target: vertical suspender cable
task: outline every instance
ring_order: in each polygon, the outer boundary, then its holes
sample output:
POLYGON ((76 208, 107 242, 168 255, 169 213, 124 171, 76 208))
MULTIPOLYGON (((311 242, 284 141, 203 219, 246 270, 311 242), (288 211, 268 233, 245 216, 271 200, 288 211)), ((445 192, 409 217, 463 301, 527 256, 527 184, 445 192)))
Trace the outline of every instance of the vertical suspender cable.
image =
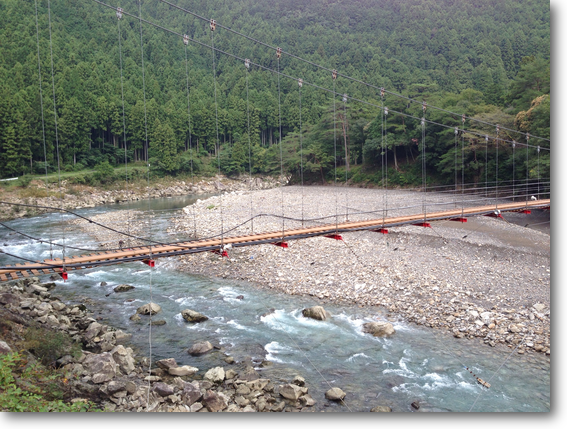
POLYGON ((513 168, 512 187, 512 200, 515 201, 515 151, 516 143, 514 140, 512 144, 513 152, 513 168))
POLYGON ((426 120, 425 122, 426 105, 424 101, 423 106, 423 116, 421 120, 422 140, 422 189, 423 193, 422 198, 422 209, 424 216, 424 222, 428 221, 427 220, 426 205, 426 170, 425 147, 425 134, 426 120))
POLYGON ((385 190, 385 176, 384 172, 385 168, 385 155, 386 147, 385 149, 384 130, 384 90, 382 87, 381 94, 381 152, 381 156, 382 190, 382 210, 383 214, 382 219, 382 228, 384 228, 385 218, 386 215, 385 210, 385 197, 386 199, 385 190))
MULTIPOLYGON (((125 164, 126 186, 127 195, 128 193, 129 184, 128 171, 128 165, 127 142, 127 136, 125 124, 125 109, 124 94, 123 71, 122 51, 121 44, 121 32, 120 23, 122 16, 122 9, 120 8, 116 11, 117 19, 118 34, 119 50, 120 79, 121 87, 122 116, 123 127, 124 159, 125 164)), ((127 200, 128 211, 127 224, 127 231, 128 235, 127 242, 127 248, 132 246, 130 234, 130 199, 128 195, 127 200)))
POLYGON ((335 201, 336 223, 336 228, 335 233, 338 234, 338 203, 337 180, 337 160, 336 137, 336 89, 335 91, 336 83, 336 78, 337 74, 334 70, 332 78, 333 78, 333 93, 332 91, 333 99, 333 125, 334 147, 334 183, 335 201))
POLYGON ((384 111, 384 149, 385 155, 384 153, 385 161, 384 165, 385 173, 385 216, 388 216, 388 152, 387 135, 388 137, 387 131, 387 127, 388 107, 385 107, 383 111, 384 111))
POLYGON ((489 140, 488 136, 485 136, 485 168, 484 166, 485 172, 485 198, 488 198, 488 160, 488 140, 489 140))
POLYGON ((253 230, 254 220, 253 212, 252 175, 251 148, 251 137, 250 120, 249 97, 249 82, 248 84, 249 76, 249 61, 247 58, 245 61, 246 85, 246 92, 247 114, 247 127, 248 135, 249 157, 249 178, 250 200, 250 212, 251 230, 251 234, 254 234, 254 228, 253 230))
POLYGON ((496 210, 498 210, 498 200, 499 194, 498 196, 499 165, 499 129, 500 129, 499 125, 497 125, 496 130, 496 155, 495 182, 496 182, 495 186, 496 206, 496 210))
POLYGON ((344 111, 343 130, 344 135, 345 155, 345 197, 346 213, 346 217, 345 222, 349 221, 348 214, 349 216, 348 192, 348 176, 349 164, 348 155, 347 138, 348 132, 347 125, 348 127, 347 116, 347 96, 345 93, 343 96, 344 111))
MULTIPOLYGON (((37 39, 38 70, 39 88, 42 130, 43 146, 45 166, 45 182, 46 190, 50 189, 49 188, 48 181, 48 175, 46 143, 45 126, 44 111, 43 100, 42 83, 41 70, 40 49, 39 34, 38 11, 37 0, 34 0, 35 6, 36 33, 37 39)), ((49 229, 50 254, 50 258, 53 259, 52 248, 52 238, 51 229, 49 229)))
MULTIPOLYGON (((217 152, 217 162, 219 178, 221 174, 220 155, 220 142, 219 138, 218 117, 217 89, 216 78, 215 50, 214 45, 214 31, 216 28, 216 20, 211 19, 210 23, 211 37, 212 61, 214 94, 215 114, 216 137, 215 145, 217 152)), ((224 228, 223 215, 222 192, 219 195, 219 206, 221 225, 221 256, 224 249, 224 228)))
MULTIPOLYGON (((51 61, 51 72, 53 96, 54 117, 55 133, 56 148, 57 162, 58 180, 60 203, 61 210, 63 206, 63 197, 61 185, 60 166, 60 157, 58 135, 57 110, 56 107, 55 84, 54 79, 54 66, 53 55, 52 40, 51 17, 50 0, 48 0, 48 12, 49 34, 49 41, 51 61)), ((65 255, 66 227, 64 222, 63 224, 63 244, 62 248, 63 272, 65 272, 65 255)), ((60 216, 64 215, 62 209, 60 212, 60 216)))
POLYGON ((528 132, 526 139, 527 139, 526 150, 526 194, 525 192, 526 208, 527 206, 529 191, 529 134, 528 132))
MULTIPOLYGON (((147 167, 148 206, 149 222, 149 236, 151 240, 151 220, 152 216, 150 211, 151 207, 150 174, 149 151, 148 138, 147 115, 146 104, 145 81, 145 77, 143 43, 142 20, 141 13, 141 0, 138 0, 139 10, 140 37, 141 57, 142 78, 143 88, 144 121, 145 131, 145 147, 147 167)), ((149 340, 149 363, 148 372, 151 376, 152 352, 152 318, 153 306, 152 283, 152 270, 150 266, 149 285, 150 296, 149 315, 150 319, 148 336, 149 340)), ((151 381, 148 381, 147 410, 150 406, 150 399, 151 381)), ((149 252, 149 259, 152 260, 152 247, 150 241, 149 252)))
POLYGON ((464 157, 464 141, 465 143, 464 134, 464 126, 465 118, 463 114, 463 131, 461 135, 461 190, 462 198, 461 196, 462 213, 462 217, 464 214, 464 206, 465 198, 464 194, 465 190, 465 178, 464 157))
POLYGON ((458 137, 459 131, 458 127, 456 127, 454 132, 455 136, 454 147, 454 170, 455 202, 455 208, 457 207, 457 203, 456 194, 458 190, 458 174, 457 165, 458 143, 458 137))
MULTIPOLYGON (((191 177, 193 189, 195 187, 195 183, 193 171, 193 158, 192 139, 191 126, 190 93, 189 85, 188 66, 188 54, 187 49, 188 41, 188 36, 184 35, 185 66, 186 72, 186 85, 187 101, 188 123, 189 141, 190 159, 191 177)), ((195 204, 192 204, 193 213, 194 235, 193 233, 194 238, 197 238, 196 223, 196 213, 195 204)))
POLYGON ((282 242, 284 239, 285 226, 284 211, 284 198, 283 183, 284 179, 283 172, 283 158, 282 135, 281 107, 281 100, 280 77, 280 61, 281 51, 278 52, 277 59, 277 71, 278 99, 278 105, 279 135, 280 157, 280 177, 281 199, 282 223, 282 242))
POLYGON ((299 128, 300 150, 300 166, 301 186, 301 190, 302 194, 301 199, 301 210, 302 228, 304 225, 304 182, 303 159, 303 155, 302 132, 302 107, 301 90, 303 82, 302 79, 298 79, 299 95, 299 128))
POLYGON ((541 197, 540 196, 540 146, 537 146, 537 167, 538 185, 538 201, 541 197))

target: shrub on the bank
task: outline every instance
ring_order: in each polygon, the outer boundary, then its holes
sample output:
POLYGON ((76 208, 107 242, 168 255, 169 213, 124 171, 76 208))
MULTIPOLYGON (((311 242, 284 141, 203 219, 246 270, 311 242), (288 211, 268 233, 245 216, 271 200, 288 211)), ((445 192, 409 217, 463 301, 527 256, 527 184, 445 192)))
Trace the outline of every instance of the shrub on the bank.
POLYGON ((56 397, 62 397, 67 380, 58 373, 50 371, 38 364, 30 364, 21 353, 15 353, 0 355, 0 411, 17 412, 70 412, 95 411, 93 402, 77 402, 71 405, 56 397), (47 385, 47 390, 43 387, 47 385))
POLYGON ((61 357, 67 354, 78 356, 81 350, 80 345, 76 343, 70 338, 68 334, 63 333, 41 328, 30 327, 25 334, 25 348, 30 351, 41 360, 44 365, 49 365, 61 357))

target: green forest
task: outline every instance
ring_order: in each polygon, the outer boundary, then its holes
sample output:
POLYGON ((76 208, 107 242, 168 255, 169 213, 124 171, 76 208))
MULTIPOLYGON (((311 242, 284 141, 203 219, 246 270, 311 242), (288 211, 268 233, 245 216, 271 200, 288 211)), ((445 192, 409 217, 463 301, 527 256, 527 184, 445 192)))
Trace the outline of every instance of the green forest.
MULTIPOLYGON (((274 50, 219 27, 211 33, 209 23, 158 0, 141 1, 142 18, 192 39, 186 48, 180 36, 145 23, 140 33, 137 0, 105 0, 109 5, 122 7, 127 14, 119 21, 114 11, 92 0, 51 0, 52 47, 50 47, 47 0, 38 0, 39 45, 34 0, 0 0, 0 176, 4 178, 57 172, 57 145, 61 172, 117 167, 127 162, 142 166, 148 161, 153 175, 213 174, 219 170, 230 176, 245 173, 280 174, 280 166, 298 182, 302 170, 307 183, 341 181, 380 184, 383 159, 387 157, 389 184, 403 186, 421 184, 423 151, 425 155, 428 184, 451 184, 464 166, 466 184, 492 179, 498 162, 500 180, 549 177, 550 154, 500 143, 497 159, 494 140, 487 142, 470 131, 496 137, 495 127, 468 120, 462 125, 460 114, 550 140, 550 3, 542 0, 268 0, 170 0, 175 4, 264 43, 373 86, 340 77, 334 81, 330 72, 284 54, 279 61, 274 50), (457 137, 464 148, 456 147, 454 129, 427 123, 424 135, 419 120, 393 113, 402 112, 421 118, 423 101, 447 111, 426 108, 425 117, 432 122, 467 129, 457 137), (305 83, 302 88, 287 75, 365 102, 352 101, 305 83), (207 47, 214 41, 215 48, 266 67, 245 66, 243 62, 207 47), (455 168, 455 149, 464 158, 455 168), (38 53, 40 57, 42 101, 40 97, 38 53), (386 93, 382 100, 380 87, 404 97, 386 93), (385 117, 380 107, 387 106, 391 112, 385 117), (44 152, 41 100, 46 144, 44 152), (140 41, 143 37, 143 69, 140 41), (280 70, 281 75, 265 69, 280 70)), ((526 143, 524 134, 501 129, 499 138, 526 143)), ((549 141, 532 137, 529 144, 549 148, 549 141)), ((99 179, 112 177, 112 168, 99 179)))

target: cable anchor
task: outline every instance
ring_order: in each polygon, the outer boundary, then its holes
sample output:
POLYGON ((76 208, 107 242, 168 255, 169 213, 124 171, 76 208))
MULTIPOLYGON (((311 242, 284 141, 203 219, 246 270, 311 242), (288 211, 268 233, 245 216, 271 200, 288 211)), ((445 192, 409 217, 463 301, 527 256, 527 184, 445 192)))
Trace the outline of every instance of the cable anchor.
POLYGON ((422 104, 422 109, 425 114, 427 107, 427 103, 424 101, 422 104))
POLYGON ((380 97, 383 99, 385 95, 385 89, 383 86, 380 90, 380 97))
POLYGON ((281 47, 277 47, 276 52, 277 58, 280 59, 281 57, 282 52, 282 48, 281 47))
POLYGON ((462 118, 460 119, 462 119, 462 123, 464 124, 466 120, 466 118, 465 114, 462 114, 462 118))
POLYGON ((387 116, 389 111, 387 106, 386 108, 385 106, 384 110, 384 114, 387 116))
POLYGON ((500 125, 498 124, 497 123, 496 129, 497 135, 499 133, 500 129, 500 125))
POLYGON ((425 119, 423 116, 421 119, 421 125, 424 126, 425 126, 425 119))
POLYGON ((212 19, 210 21, 210 29, 211 31, 215 31, 216 29, 216 20, 212 19))
POLYGON ((540 146, 537 146, 537 152, 540 153, 540 146))
POLYGON ((189 36, 186 34, 184 34, 183 37, 183 42, 185 46, 186 44, 186 47, 189 43, 189 36))
POLYGON ((457 135, 458 135, 459 131, 458 127, 455 127, 455 129, 454 134, 457 135))
POLYGON ((338 73, 336 69, 333 69, 332 72, 332 76, 333 80, 336 80, 338 73))
POLYGON ((246 58, 244 62, 245 67, 248 69, 249 69, 250 65, 250 60, 246 58))
POLYGON ((512 145, 513 149, 514 148, 516 147, 516 143, 515 140, 513 140, 512 145))
POLYGON ((485 135, 485 142, 488 142, 489 140, 489 139, 488 135, 485 135))
POLYGON ((528 133, 527 132, 526 137, 527 142, 529 142, 530 134, 528 133))
POLYGON ((299 78, 298 80, 298 84, 300 88, 303 86, 303 79, 299 78))
POLYGON ((345 103, 347 102, 348 98, 347 94, 343 94, 342 102, 343 101, 345 103))
POLYGON ((122 19, 123 15, 123 9, 119 7, 118 7, 116 11, 116 15, 119 20, 122 19))

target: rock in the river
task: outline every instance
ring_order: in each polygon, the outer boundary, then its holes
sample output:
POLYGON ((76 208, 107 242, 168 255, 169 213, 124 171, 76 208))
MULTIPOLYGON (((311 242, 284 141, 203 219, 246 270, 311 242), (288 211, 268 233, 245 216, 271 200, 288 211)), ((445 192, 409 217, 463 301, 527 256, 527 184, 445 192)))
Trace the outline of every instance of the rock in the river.
POLYGON ((374 336, 380 337, 394 335, 395 331, 392 324, 388 322, 368 322, 363 325, 363 332, 372 334, 374 336))
POLYGON ((166 321, 164 320, 152 320, 150 323, 150 325, 155 326, 162 326, 166 324, 166 321))
POLYGON ((208 320, 208 317, 198 312, 188 309, 186 309, 181 312, 182 317, 188 322, 197 323, 202 322, 208 320))
POLYGON ((335 387, 330 389, 325 393, 325 397, 329 400, 335 401, 339 401, 343 400, 346 395, 346 393, 339 388, 335 387))
POLYGON ((182 366, 169 368, 168 370, 167 370, 170 375, 175 376, 181 377, 193 374, 197 372, 198 372, 198 368, 187 365, 182 366))
POLYGON ((169 358, 167 359, 162 359, 157 361, 156 364, 159 368, 163 368, 161 369, 167 370, 170 368, 175 368, 179 366, 174 358, 169 358))
POLYGON ((107 286, 107 282, 103 281, 100 283, 101 288, 102 287, 107 286))
POLYGON ((189 355, 196 356, 201 355, 208 352, 213 349, 213 347, 211 343, 207 341, 203 342, 195 343, 188 351, 189 355))
POLYGON ((158 304, 154 303, 149 303, 142 306, 137 309, 137 313, 144 315, 156 314, 161 311, 161 307, 158 304))
POLYGON ((289 399, 293 401, 297 401, 302 394, 304 393, 302 388, 296 385, 291 384, 288 384, 280 386, 279 390, 279 394, 283 397, 287 399, 289 399))
POLYGON ((369 410, 372 412, 392 412, 392 410, 390 407, 381 405, 379 405, 369 410))
POLYGON ((321 306, 315 306, 309 308, 303 309, 302 314, 305 318, 306 317, 318 320, 324 321, 331 317, 331 314, 327 311, 321 306))
POLYGON ((130 290, 135 289, 135 287, 130 285, 125 284, 121 284, 121 285, 116 286, 113 290, 118 293, 121 292, 125 292, 130 290))

